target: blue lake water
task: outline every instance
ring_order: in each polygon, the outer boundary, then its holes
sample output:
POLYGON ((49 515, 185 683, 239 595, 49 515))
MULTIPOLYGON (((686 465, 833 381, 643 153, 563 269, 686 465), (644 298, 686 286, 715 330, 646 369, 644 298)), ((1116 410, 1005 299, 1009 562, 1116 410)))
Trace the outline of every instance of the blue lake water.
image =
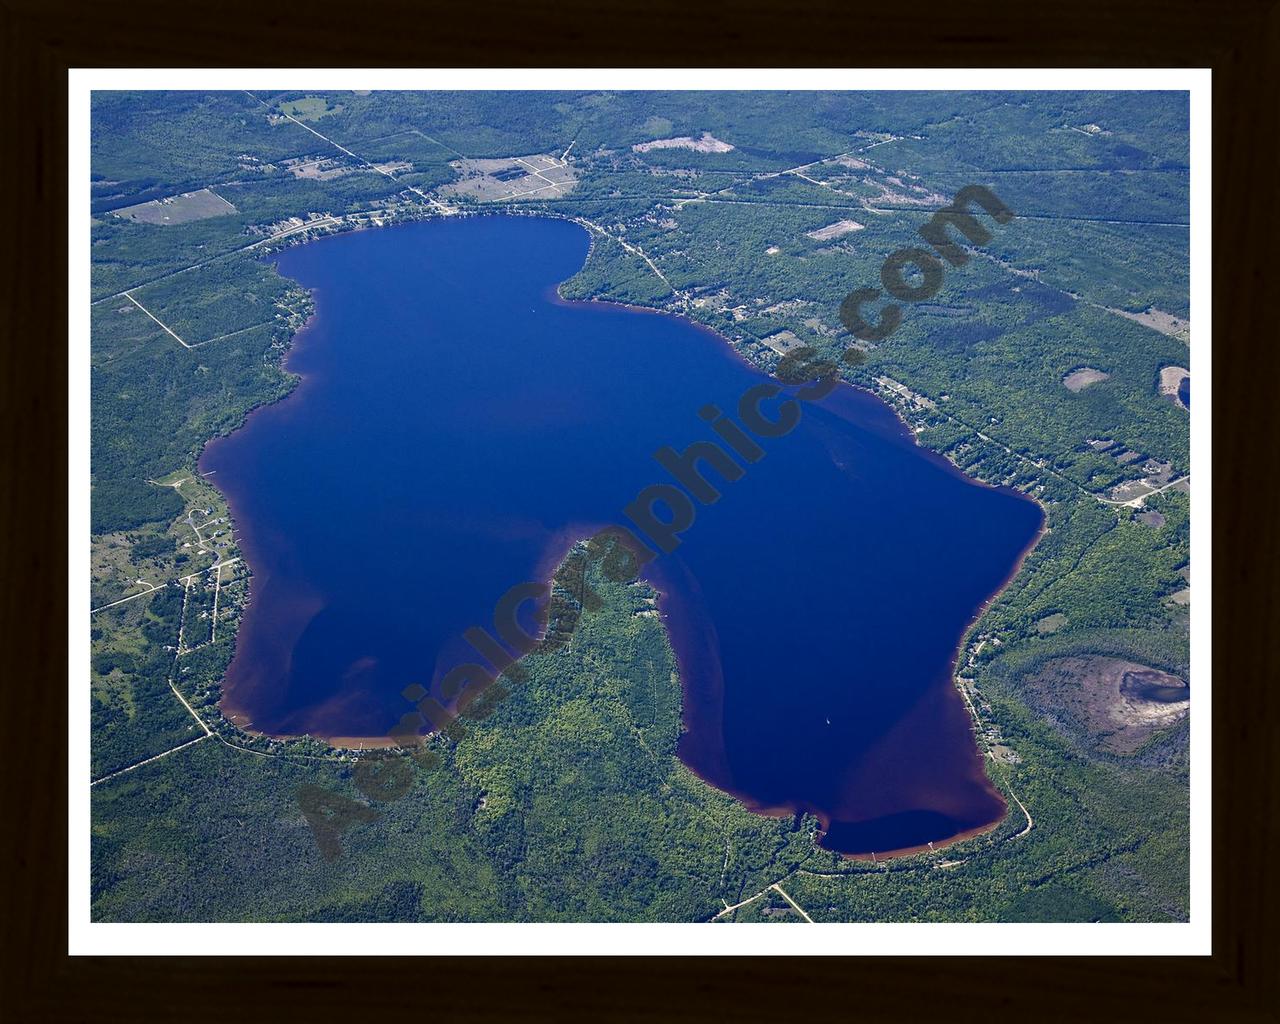
MULTIPOLYGON (((657 448, 715 438, 697 412, 709 403, 733 412, 745 390, 769 379, 742 361, 720 337, 678 318, 596 303, 562 303, 554 288, 583 265, 587 233, 567 221, 519 217, 487 217, 428 222, 325 239, 280 254, 280 271, 316 291, 316 317, 295 340, 287 365, 303 379, 288 399, 255 412, 239 431, 208 446, 201 464, 228 497, 254 577, 223 704, 241 723, 266 733, 382 737, 409 707, 401 692, 409 683, 434 681, 467 657, 458 638, 468 627, 492 623, 495 600, 514 584, 542 576, 574 538, 625 519, 621 511, 647 485, 671 480, 652 457, 657 448)), ((951 670, 957 645, 982 603, 1003 585, 1042 526, 1040 508, 1022 496, 972 483, 944 461, 920 449, 890 409, 874 397, 844 385, 819 403, 806 404, 799 426, 785 437, 758 441, 768 454, 703 508, 679 548, 649 565, 685 684, 685 726, 679 755, 696 773, 760 811, 817 813, 828 829, 825 845, 849 854, 899 850, 979 829, 999 819, 1004 805, 988 783, 951 670)))

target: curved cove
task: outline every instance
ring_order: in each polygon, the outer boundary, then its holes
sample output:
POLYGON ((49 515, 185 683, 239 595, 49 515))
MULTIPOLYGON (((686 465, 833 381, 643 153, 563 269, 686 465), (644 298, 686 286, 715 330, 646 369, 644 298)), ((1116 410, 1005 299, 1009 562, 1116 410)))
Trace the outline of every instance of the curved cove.
MULTIPOLYGON (((676 317, 597 303, 564 303, 555 289, 585 261, 589 239, 580 227, 556 218, 488 217, 434 221, 334 237, 287 250, 278 257, 281 272, 315 291, 317 315, 295 340, 286 364, 302 381, 285 400, 256 411, 234 434, 210 443, 200 463, 228 497, 255 577, 224 689, 224 708, 243 726, 274 735, 382 738, 408 708, 401 692, 409 683, 435 681, 465 657, 459 637, 469 626, 490 624, 496 599, 515 583, 541 577, 573 539, 625 519, 621 511, 646 485, 670 479, 652 457, 657 448, 715 438, 697 412, 708 404, 734 411, 743 392, 769 378, 740 359, 718 335, 676 317)), ((1042 528, 1041 509, 1022 495, 977 484, 918 445, 889 407, 867 393, 843 385, 821 402, 805 405, 800 425, 785 437, 760 441, 767 454, 698 514, 679 548, 649 565, 686 689, 680 758, 702 777, 763 813, 816 813, 831 848, 851 855, 902 850, 973 833, 1001 819, 1005 806, 987 779, 952 671, 957 645, 982 604, 1007 581, 1042 528)))

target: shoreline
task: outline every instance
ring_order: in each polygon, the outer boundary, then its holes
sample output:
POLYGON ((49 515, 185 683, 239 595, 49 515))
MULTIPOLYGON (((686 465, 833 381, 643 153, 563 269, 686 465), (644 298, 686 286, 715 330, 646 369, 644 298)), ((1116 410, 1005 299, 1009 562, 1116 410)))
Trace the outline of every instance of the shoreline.
MULTIPOLYGON (((892 412, 891 419, 903 440, 910 438, 913 448, 965 483, 1008 492, 1036 503, 1041 513, 1041 526, 1014 563, 1004 582, 974 609, 974 613, 961 632, 950 665, 950 694, 967 706, 956 675, 969 635, 995 600, 1013 582, 1047 530, 1048 513, 1040 501, 1030 495, 971 476, 944 455, 924 446, 897 408, 870 388, 843 378, 839 382, 892 412)), ((986 787, 1004 809, 994 820, 929 844, 870 854, 846 853, 822 847, 846 859, 889 859, 948 846, 995 830, 1009 815, 1010 805, 994 781, 979 731, 981 723, 972 708, 968 708, 974 755, 980 760, 986 787)), ((243 711, 235 707, 223 676, 217 708, 224 719, 243 734, 281 742, 306 738, 325 743, 337 753, 398 747, 391 737, 268 733, 255 729, 243 711)), ((771 376, 766 368, 753 361, 725 333, 693 319, 687 312, 605 299, 567 299, 562 293, 563 285, 580 271, 546 290, 550 302, 564 306, 595 304, 621 308, 633 312, 677 317, 693 328, 714 336, 717 347, 757 375, 771 376)), ((279 364, 282 372, 295 374, 296 382, 280 398, 254 406, 234 429, 207 441, 196 461, 198 467, 210 445, 244 427, 252 413, 288 399, 300 389, 306 376, 288 368, 303 343, 302 337, 318 318, 317 308, 293 334, 279 364)), ((589 531, 579 536, 576 527, 567 527, 557 535, 557 541, 538 564, 539 582, 549 582, 574 546, 591 535, 589 531)), ((774 818, 812 812, 790 807, 759 808, 746 796, 708 780, 676 753, 677 758, 702 782, 734 798, 754 813, 774 818)), ((680 653, 673 639, 666 591, 652 580, 641 578, 656 597, 665 636, 679 667, 680 653)), ((577 224, 588 236, 589 245, 583 268, 594 250, 595 236, 575 218, 559 213, 476 212, 465 216, 544 216, 577 224)), ((691 705, 688 683, 690 674, 681 667, 682 725, 687 724, 687 710, 691 705)), ((289 247, 348 233, 340 231, 289 243, 289 247)), ((242 556, 253 573, 253 560, 242 546, 242 556)), ((406 223, 448 218, 429 215, 406 223)), ((365 230, 376 225, 360 224, 350 230, 365 230)), ((249 586, 251 600, 255 575, 251 575, 249 586)), ((222 491, 230 510, 231 497, 222 491)))
MULTIPOLYGON (((996 831, 1010 816, 1011 806, 991 772, 988 746, 979 731, 982 721, 962 690, 957 673, 970 636, 989 608, 1020 574, 1025 563, 1048 531, 1048 510, 1036 496, 972 476, 945 455, 921 444, 919 438, 900 411, 877 392, 842 376, 837 387, 844 386, 879 403, 890 412, 900 432, 920 454, 967 484, 1015 495, 1036 505, 1042 518, 1038 530, 1015 559, 1007 576, 976 608, 960 634, 950 662, 949 696, 959 701, 966 711, 975 754, 981 764, 984 787, 1004 808, 994 820, 931 843, 872 853, 847 853, 818 845, 843 859, 875 862, 935 851, 996 831)), ((769 373, 747 357, 731 339, 714 328, 697 321, 685 312, 603 299, 566 299, 560 292, 563 282, 552 290, 558 305, 599 304, 647 314, 673 316, 714 337, 731 355, 754 372, 769 373)), ((676 753, 682 764, 702 782, 734 798, 753 813, 777 819, 810 813, 829 828, 822 815, 794 806, 765 807, 756 805, 746 794, 714 783, 676 753)), ((657 604, 670 647, 679 665, 681 653, 674 642, 664 603, 666 593, 649 583, 658 594, 657 604)), ((686 725, 686 710, 689 705, 688 673, 681 671, 682 725, 686 725)), ((593 234, 587 231, 592 248, 596 242, 593 234)), ((575 218, 561 217, 575 223, 575 218)))

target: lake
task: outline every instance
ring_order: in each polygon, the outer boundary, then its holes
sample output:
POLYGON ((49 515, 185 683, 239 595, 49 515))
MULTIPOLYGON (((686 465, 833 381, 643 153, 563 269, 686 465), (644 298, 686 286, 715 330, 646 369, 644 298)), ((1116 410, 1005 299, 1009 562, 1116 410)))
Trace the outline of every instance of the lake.
MULTIPOLYGON (((343 235, 292 248, 277 256, 281 272, 315 291, 317 315, 295 340, 286 365, 303 379, 286 400, 254 412, 240 430, 209 445, 200 463, 229 499, 254 580, 224 691, 224 709, 249 728, 275 735, 382 737, 407 709, 403 687, 438 678, 466 657, 458 637, 470 626, 491 624, 495 600, 514 584, 538 577, 576 538, 625 519, 621 511, 647 485, 671 480, 651 456, 665 444, 679 449, 714 436, 697 413, 709 403, 732 412, 745 390, 768 379, 737 356, 723 338, 680 318, 597 303, 563 303, 555 286, 578 271, 589 249, 585 230, 558 219, 501 216, 442 220, 343 235)), ((1042 528, 1041 509, 1022 495, 975 484, 944 460, 923 451, 885 403, 844 384, 819 403, 805 405, 800 425, 785 437, 759 440, 767 455, 699 513, 679 548, 648 566, 681 669, 686 698, 680 756, 700 776, 761 812, 817 814, 827 829, 825 846, 853 855, 901 850, 979 830, 1000 819, 1005 805, 988 782, 951 669, 962 635, 983 604, 1004 585, 1042 528)))

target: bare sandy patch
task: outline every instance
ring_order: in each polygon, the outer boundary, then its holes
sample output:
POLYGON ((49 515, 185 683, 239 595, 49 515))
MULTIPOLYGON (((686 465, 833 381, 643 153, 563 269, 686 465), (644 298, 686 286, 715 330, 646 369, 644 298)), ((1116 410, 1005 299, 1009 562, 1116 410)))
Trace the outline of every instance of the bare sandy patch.
POLYGON ((783 330, 768 336, 763 339, 764 344, 780 355, 784 355, 798 348, 803 347, 803 343, 796 334, 788 330, 783 330))
POLYGON ((1141 467, 1142 471, 1147 474, 1146 479, 1150 482, 1159 486, 1165 486, 1173 477, 1173 464, 1153 457, 1146 460, 1141 467))
POLYGON ((1066 375, 1062 382, 1066 388, 1074 393, 1078 393, 1090 385, 1109 379, 1110 374, 1090 367, 1081 367, 1066 375))
POLYGON ((806 236, 817 241, 825 241, 864 229, 864 225, 852 220, 844 219, 812 231, 806 232, 806 236))
POLYGON ((1111 501, 1123 503, 1133 502, 1152 493, 1156 488, 1142 480, 1126 480, 1112 488, 1108 496, 1111 501))
POLYGON ((1152 308, 1140 313, 1134 313, 1120 309, 1107 307, 1109 311, 1139 323, 1163 334, 1189 342, 1190 336, 1190 320, 1152 308))
POLYGON ((872 177, 863 177, 861 183, 869 188, 878 190, 878 194, 870 197, 867 201, 872 212, 885 212, 877 209, 883 205, 889 206, 938 207, 948 205, 949 199, 941 194, 919 186, 895 187, 885 183, 890 179, 878 180, 872 177))
POLYGON ((1189 370, 1183 367, 1175 366, 1167 366, 1160 369, 1159 385, 1160 393, 1172 401, 1181 408, 1186 408, 1180 397, 1179 392, 1183 380, 1190 376, 1189 370))
POLYGON ((687 149, 701 153, 723 153, 732 151, 735 147, 731 144, 718 139, 708 132, 703 132, 700 138, 696 139, 688 136, 654 140, 649 142, 641 143, 632 146, 633 151, 641 153, 654 150, 675 149, 687 149))

